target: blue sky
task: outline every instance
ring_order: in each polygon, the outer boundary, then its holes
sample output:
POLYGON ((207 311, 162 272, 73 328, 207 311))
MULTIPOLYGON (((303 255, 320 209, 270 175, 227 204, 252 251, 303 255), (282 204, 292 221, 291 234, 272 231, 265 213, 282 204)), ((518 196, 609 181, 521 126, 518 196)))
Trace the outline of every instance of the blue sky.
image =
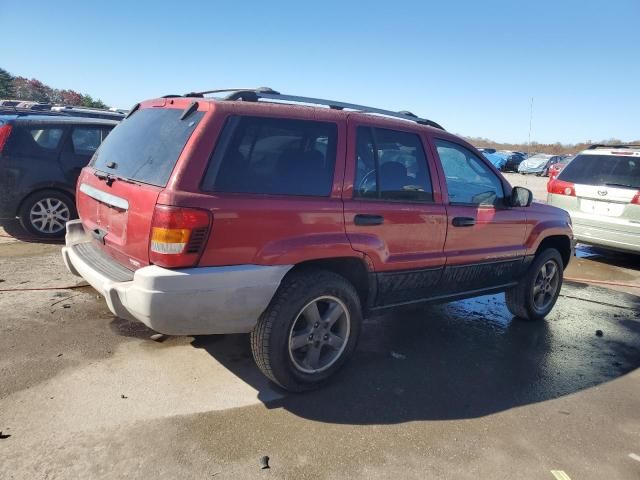
POLYGON ((330 98, 398 110, 406 109, 440 123, 448 130, 470 136, 484 136, 500 141, 527 141, 530 98, 534 98, 532 139, 541 142, 599 140, 613 137, 628 140, 640 139, 640 0, 470 1, 369 1, 267 2, 113 1, 105 2, 0 0, 3 45, 0 51, 0 66, 17 75, 37 78, 54 87, 75 89, 96 96, 112 106, 127 107, 142 99, 168 94, 230 86, 269 86, 284 93, 330 98))

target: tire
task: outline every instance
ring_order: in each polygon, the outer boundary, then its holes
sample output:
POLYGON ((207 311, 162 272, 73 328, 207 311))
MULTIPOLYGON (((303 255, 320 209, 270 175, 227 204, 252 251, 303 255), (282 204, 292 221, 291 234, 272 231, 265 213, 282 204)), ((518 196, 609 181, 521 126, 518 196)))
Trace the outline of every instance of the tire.
POLYGON ((513 315, 524 320, 535 321, 542 320, 553 308, 557 300, 562 286, 563 278, 563 262, 559 251, 553 248, 549 248, 539 252, 531 264, 527 272, 518 285, 506 291, 505 296, 507 308, 513 315), (549 291, 548 299, 545 292, 545 302, 541 305, 534 300, 534 289, 539 281, 542 268, 550 263, 555 264, 556 272, 556 283, 551 282, 553 285, 553 291, 549 291))
POLYGON ((362 321, 360 299, 353 285, 340 275, 324 270, 309 269, 291 273, 285 278, 251 334, 251 346, 254 359, 261 371, 272 381, 286 390, 298 392, 317 388, 340 369, 353 353, 356 346, 362 321), (339 312, 339 308, 345 311, 333 321, 331 312, 339 312), (314 310, 320 317, 314 316, 314 310), (314 356, 318 363, 314 365, 314 356))
POLYGON ((66 227, 65 229, 66 222, 77 217, 77 213, 73 199, 69 194, 56 190, 41 190, 30 195, 23 201, 19 211, 19 219, 22 226, 28 233, 34 236, 42 238, 59 238, 65 235, 66 227))

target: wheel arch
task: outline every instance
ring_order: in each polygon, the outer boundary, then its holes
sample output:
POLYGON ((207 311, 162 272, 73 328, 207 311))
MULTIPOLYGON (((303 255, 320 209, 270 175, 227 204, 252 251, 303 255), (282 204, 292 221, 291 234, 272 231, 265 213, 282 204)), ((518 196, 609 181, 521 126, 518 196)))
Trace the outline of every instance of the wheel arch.
POLYGON ((38 193, 45 191, 53 191, 64 194, 69 197, 72 201, 75 208, 75 194, 66 188, 53 185, 55 186, 45 186, 39 187, 31 191, 27 194, 22 197, 17 206, 15 214, 18 217, 22 208, 26 200, 30 197, 38 193))
POLYGON ((304 261, 296 264, 287 274, 288 275, 309 269, 318 269, 330 271, 342 276, 353 285, 360 298, 362 307, 365 308, 371 297, 375 295, 375 291, 370 282, 370 272, 364 259, 357 257, 335 257, 304 261))
POLYGON ((571 258, 572 250, 571 239, 565 235, 552 235, 543 239, 540 243, 535 253, 537 256, 542 251, 549 248, 554 248, 560 252, 563 262, 563 266, 566 268, 571 258))

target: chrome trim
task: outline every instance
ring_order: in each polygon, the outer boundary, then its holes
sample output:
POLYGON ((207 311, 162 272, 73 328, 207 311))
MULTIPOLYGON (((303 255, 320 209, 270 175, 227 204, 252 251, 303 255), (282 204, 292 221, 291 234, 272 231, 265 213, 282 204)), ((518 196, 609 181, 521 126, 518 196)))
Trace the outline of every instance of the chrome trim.
POLYGON ((129 202, 125 199, 103 191, 96 188, 87 184, 82 183, 79 190, 89 196, 101 202, 125 211, 129 209, 129 202))

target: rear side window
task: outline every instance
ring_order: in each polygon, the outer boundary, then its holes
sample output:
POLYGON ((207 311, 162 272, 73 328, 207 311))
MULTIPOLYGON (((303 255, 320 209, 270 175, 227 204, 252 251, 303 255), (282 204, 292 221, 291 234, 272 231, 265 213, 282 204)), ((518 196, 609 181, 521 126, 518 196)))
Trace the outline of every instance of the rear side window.
POLYGON ((217 145, 202 185, 203 190, 220 192, 312 196, 328 196, 332 190, 333 178, 336 157, 337 125, 333 123, 312 121, 255 117, 232 116, 227 121, 217 145))
POLYGON ((640 189, 640 157, 635 156, 613 155, 577 155, 561 172, 558 179, 577 184, 623 186, 640 189))
POLYGON ((37 128, 35 129, 30 129, 29 133, 34 141, 42 148, 48 150, 55 150, 58 146, 63 134, 63 129, 57 128, 37 128))
POLYGON ((106 137, 110 130, 95 126, 97 127, 74 127, 71 137, 74 153, 82 155, 93 155, 102 142, 106 137))
POLYGON ((425 154, 420 137, 416 134, 386 129, 365 127, 358 127, 357 132, 356 146, 357 168, 354 189, 354 198, 373 198, 387 200, 424 201, 433 201, 433 196, 430 177, 425 154))
POLYGON ((136 181, 163 187, 165 186, 186 143, 203 116, 203 112, 194 112, 181 121, 182 109, 148 108, 137 111, 129 118, 122 121, 109 135, 96 152, 91 163, 94 168, 136 181), (106 166, 112 162, 116 165, 112 169, 106 166))

